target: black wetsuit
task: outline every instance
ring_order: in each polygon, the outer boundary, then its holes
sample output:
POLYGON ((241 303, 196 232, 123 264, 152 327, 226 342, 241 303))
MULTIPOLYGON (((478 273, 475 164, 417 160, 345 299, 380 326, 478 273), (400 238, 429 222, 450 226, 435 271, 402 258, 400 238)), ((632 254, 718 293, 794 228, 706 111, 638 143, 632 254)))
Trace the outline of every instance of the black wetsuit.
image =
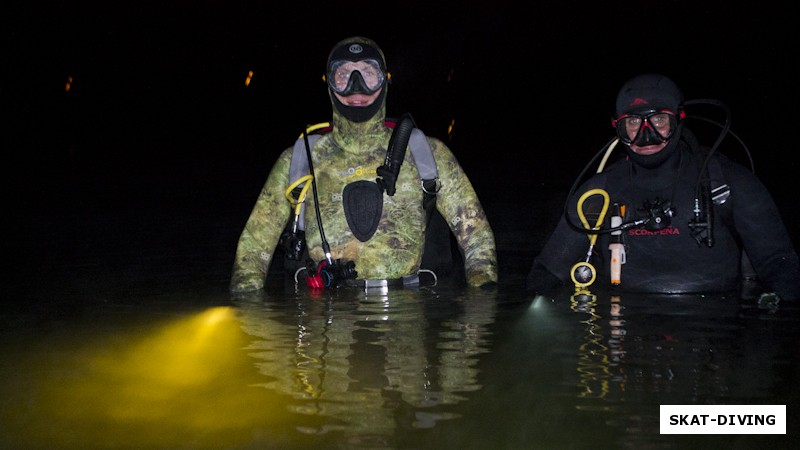
MULTIPOLYGON (((731 196, 725 203, 714 207, 713 246, 709 247, 693 238, 689 224, 694 216, 695 190, 705 153, 681 140, 674 155, 657 169, 645 169, 627 158, 613 164, 601 173, 594 176, 581 186, 570 203, 570 218, 579 227, 583 227, 577 213, 578 198, 590 189, 601 188, 608 192, 610 200, 603 227, 609 229, 614 202, 625 206, 625 222, 649 216, 643 208, 646 202, 653 204, 660 200, 669 202, 674 210, 668 226, 650 232, 641 226, 623 231, 626 259, 621 272, 620 291, 677 294, 733 292, 739 287, 742 248, 751 261, 765 292, 777 292, 783 299, 797 299, 800 295, 800 265, 792 243, 772 198, 760 180, 749 170, 716 152, 709 167, 715 166, 711 173, 720 173, 730 188, 731 196)), ((570 274, 573 264, 586 258, 589 242, 586 234, 575 230, 562 217, 553 234, 535 260, 527 281, 528 290, 541 291, 558 280, 562 283, 571 283, 570 274)), ((610 285, 609 264, 609 234, 600 234, 590 261, 597 270, 597 284, 610 285)), ((602 204, 602 196, 594 195, 584 201, 583 207, 587 222, 594 227, 602 204)))

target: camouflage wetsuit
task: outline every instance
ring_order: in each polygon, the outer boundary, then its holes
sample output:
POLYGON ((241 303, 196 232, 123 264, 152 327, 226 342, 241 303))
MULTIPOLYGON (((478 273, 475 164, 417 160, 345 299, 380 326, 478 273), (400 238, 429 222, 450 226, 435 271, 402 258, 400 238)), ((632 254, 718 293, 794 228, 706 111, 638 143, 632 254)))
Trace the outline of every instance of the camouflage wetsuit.
MULTIPOLYGON (((384 124, 385 99, 377 114, 365 122, 351 122, 333 109, 333 131, 320 138, 313 147, 312 156, 324 231, 332 252, 332 258, 354 261, 359 279, 392 279, 417 274, 424 249, 426 220, 419 174, 409 150, 398 177, 395 196, 383 195, 383 210, 377 230, 371 238, 363 243, 354 236, 347 223, 343 208, 342 197, 345 185, 360 180, 375 181, 377 168, 383 164, 392 130, 384 124)), ((471 183, 452 153, 441 140, 427 137, 437 165, 441 187, 436 200, 437 209, 447 221, 463 252, 467 282, 473 287, 497 281, 496 249, 493 232, 471 183)), ((292 181, 288 179, 293 148, 288 148, 280 156, 271 171, 239 240, 230 285, 232 291, 248 291, 262 288, 279 239, 290 215, 291 206, 283 194, 292 181)), ((317 262, 324 259, 313 197, 310 188, 305 203, 305 227, 309 256, 317 262)))

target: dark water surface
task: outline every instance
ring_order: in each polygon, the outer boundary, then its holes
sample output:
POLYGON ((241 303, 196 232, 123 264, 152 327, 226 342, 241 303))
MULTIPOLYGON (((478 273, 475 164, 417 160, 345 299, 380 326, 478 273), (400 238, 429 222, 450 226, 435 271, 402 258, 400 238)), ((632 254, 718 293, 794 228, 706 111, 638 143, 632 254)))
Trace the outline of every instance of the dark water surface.
POLYGON ((5 265, 11 286, 0 325, 0 394, 2 398, 0 448, 356 448, 360 449, 699 448, 787 448, 793 440, 798 423, 798 315, 788 307, 771 313, 726 297, 617 297, 606 294, 576 295, 569 289, 554 298, 532 298, 520 289, 530 254, 518 249, 536 247, 536 234, 510 230, 498 239, 504 271, 497 291, 470 290, 446 281, 433 288, 384 292, 351 290, 313 294, 275 277, 264 293, 232 298, 227 292, 228 271, 238 230, 235 214, 210 216, 184 209, 103 213, 100 207, 92 214, 58 215, 58 228, 42 217, 27 224, 34 238, 9 242, 9 248, 25 247, 28 255, 5 265), (788 435, 660 435, 658 410, 660 404, 787 404, 788 435))
POLYGON ((4 315, 0 344, 4 348, 0 375, 3 403, 1 445, 5 448, 470 448, 787 448, 797 424, 797 321, 782 314, 770 314, 725 298, 634 298, 591 295, 527 299, 508 294, 445 286, 385 293, 349 290, 323 294, 277 292, 232 299, 222 291, 152 294, 123 301, 91 301, 49 313, 4 315), (789 435, 660 436, 658 411, 661 404, 787 404, 789 435))

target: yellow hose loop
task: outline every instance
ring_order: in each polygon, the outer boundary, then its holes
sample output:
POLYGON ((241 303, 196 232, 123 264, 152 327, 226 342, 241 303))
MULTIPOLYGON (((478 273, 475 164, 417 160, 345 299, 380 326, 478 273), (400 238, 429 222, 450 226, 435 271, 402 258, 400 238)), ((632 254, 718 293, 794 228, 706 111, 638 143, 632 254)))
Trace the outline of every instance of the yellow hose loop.
MULTIPOLYGON (((330 122, 323 122, 307 127, 305 134, 309 134, 319 129, 326 128, 330 127, 331 126, 330 122)), ((303 133, 301 133, 298 139, 302 139, 303 137, 303 133)))
MULTIPOLYGON (((604 189, 592 189, 581 195, 577 204, 577 212, 582 223, 587 230, 597 230, 603 222, 605 216, 607 212, 610 202, 609 194, 604 189), (591 228, 583 212, 583 204, 586 199, 594 195, 601 195, 604 200, 602 208, 594 228, 591 228)), ((598 235, 596 234, 588 234, 591 245, 594 245, 598 235)))
POLYGON ((301 206, 305 199, 307 191, 311 185, 310 181, 313 179, 313 176, 309 174, 299 178, 288 187, 285 192, 285 196, 290 203, 295 207, 295 214, 299 214, 301 206), (292 191, 298 186, 303 183, 306 183, 302 188, 300 193, 296 200, 292 195, 292 191))

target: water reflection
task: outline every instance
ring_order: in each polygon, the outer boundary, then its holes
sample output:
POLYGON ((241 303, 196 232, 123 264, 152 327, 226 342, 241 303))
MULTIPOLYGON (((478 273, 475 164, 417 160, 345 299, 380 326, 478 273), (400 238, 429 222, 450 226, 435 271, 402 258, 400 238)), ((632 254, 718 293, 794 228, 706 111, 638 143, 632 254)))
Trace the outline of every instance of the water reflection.
POLYGON ((438 289, 379 293, 346 290, 315 297, 303 292, 261 294, 232 301, 227 291, 205 296, 175 294, 52 310, 48 315, 29 315, 7 310, 0 323, 0 399, 0 448, 364 448, 377 449, 504 448, 783 448, 798 425, 798 319, 784 308, 772 313, 730 298, 612 295, 602 292, 567 292, 555 298, 524 299, 516 292, 438 289), (787 404, 789 436, 693 436, 659 434, 659 408, 661 404, 787 404))
POLYGON ((243 330, 255 339, 246 348, 265 380, 261 386, 290 396, 293 400, 288 407, 292 413, 320 417, 319 425, 298 427, 299 432, 309 434, 343 433, 349 443, 372 447, 387 446, 399 429, 431 429, 440 421, 459 417, 448 407, 466 400, 464 393, 480 390, 477 365, 480 355, 489 351, 491 342, 490 326, 494 320, 496 300, 491 293, 473 292, 441 296, 436 290, 400 290, 390 292, 366 292, 347 289, 316 297, 300 294, 289 301, 266 300, 260 297, 238 300, 236 304, 243 330))
POLYGON ((570 307, 572 311, 585 314, 585 318, 580 318, 579 322, 583 325, 584 339, 578 347, 578 361, 577 368, 580 390, 578 396, 580 398, 592 397, 597 398, 605 398, 608 394, 612 363, 610 357, 610 340, 604 335, 600 321, 602 317, 597 314, 597 297, 587 290, 578 290, 570 298, 570 307))
MULTIPOLYGON (((576 344, 575 380, 578 388, 576 409, 604 419, 609 431, 615 429, 619 433, 613 438, 625 446, 672 446, 677 442, 698 442, 709 437, 666 437, 659 434, 659 404, 785 404, 786 400, 775 396, 774 392, 782 384, 781 373, 794 370, 791 355, 796 355, 796 321, 787 327, 776 326, 774 311, 748 310, 738 298, 722 296, 659 296, 595 294, 586 290, 578 290, 570 297, 569 306, 582 331, 582 337, 576 344)), ((734 441, 738 438, 716 436, 712 439, 734 441)))

